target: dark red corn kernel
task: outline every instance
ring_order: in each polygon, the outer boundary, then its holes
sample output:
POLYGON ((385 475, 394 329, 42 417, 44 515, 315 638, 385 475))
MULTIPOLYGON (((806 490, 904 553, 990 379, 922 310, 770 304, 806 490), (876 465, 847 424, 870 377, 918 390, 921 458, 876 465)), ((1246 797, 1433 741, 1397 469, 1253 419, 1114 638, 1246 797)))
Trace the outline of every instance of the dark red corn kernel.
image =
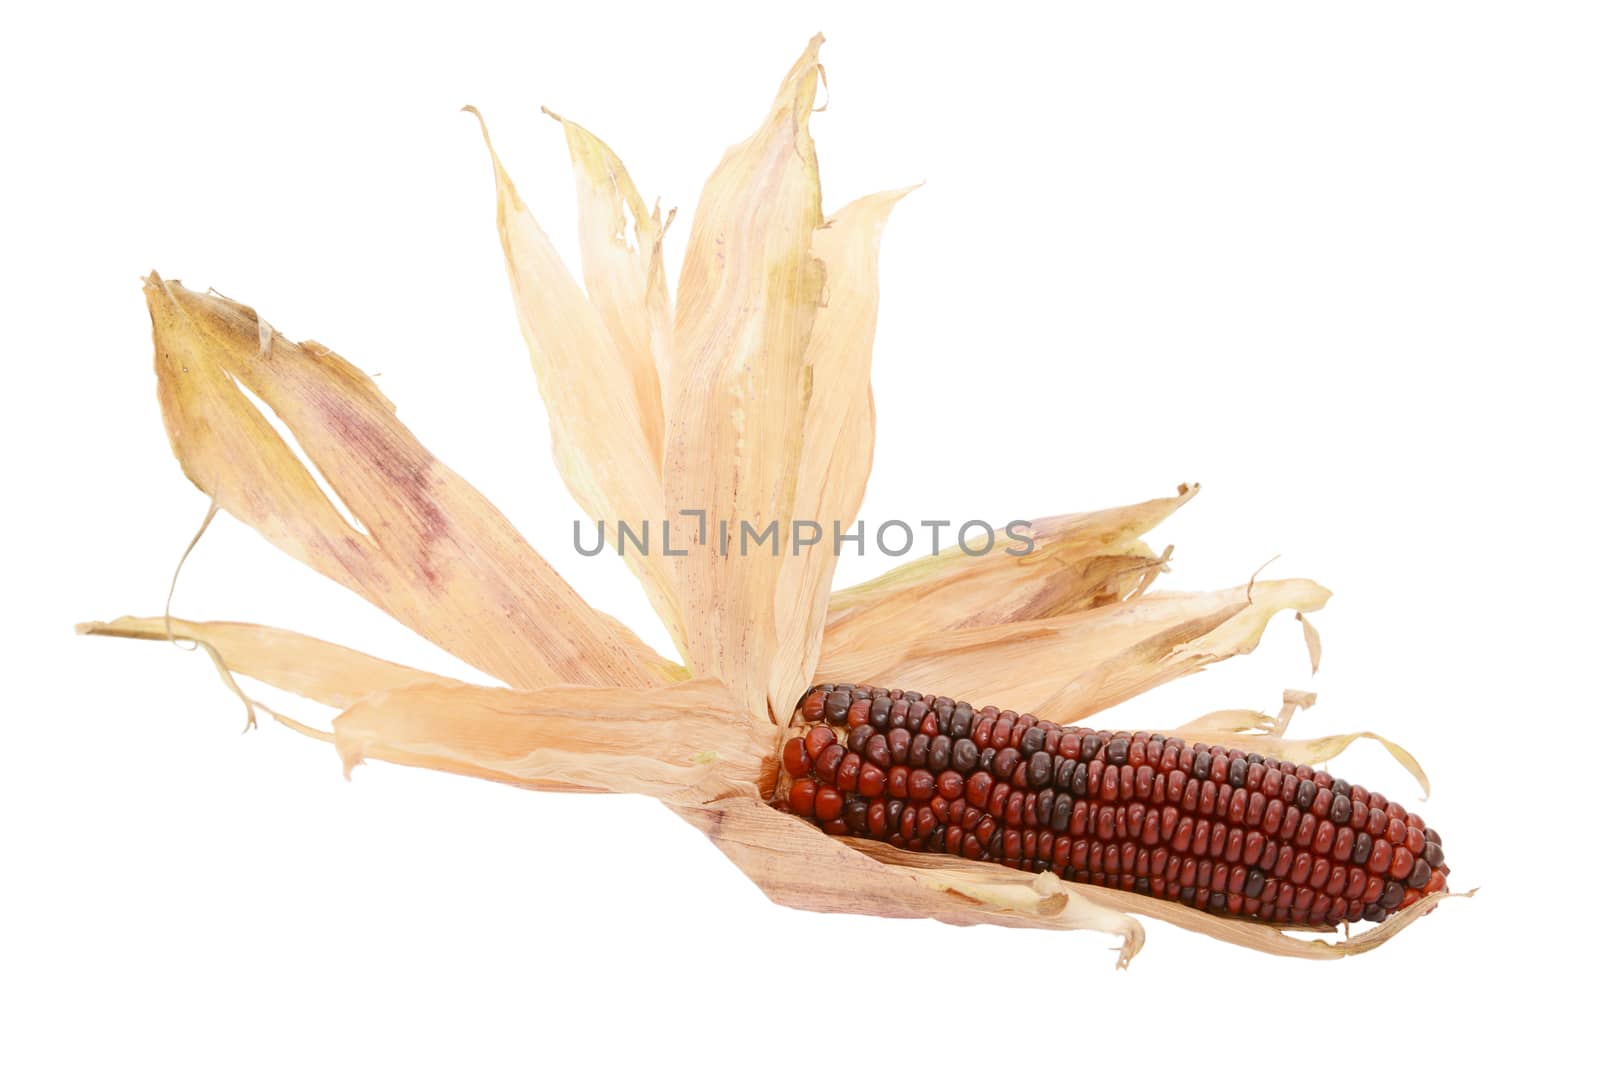
POLYGON ((1065 727, 993 708, 878 687, 815 687, 801 700, 780 754, 779 807, 820 824, 826 833, 880 839, 897 848, 945 853, 1187 903, 1230 916, 1317 925, 1363 918, 1378 920, 1445 887, 1444 853, 1439 835, 1398 804, 1322 772, 1222 746, 1195 746, 1157 735, 1065 727))
POLYGON ((799 737, 792 737, 785 743, 782 753, 782 764, 785 771, 793 777, 797 778, 806 774, 810 768, 810 757, 806 755, 803 738, 799 737))
POLYGON ((1262 781, 1265 775, 1266 769, 1262 763, 1253 761, 1247 757, 1247 768, 1245 788, 1253 792, 1260 790, 1262 781))
POLYGON ((910 700, 908 694, 908 706, 905 713, 905 728, 919 732, 929 711, 928 704, 919 700, 910 700))
POLYGON ((1248 776, 1249 765, 1242 757, 1231 759, 1229 766, 1228 784, 1235 789, 1241 789, 1245 787, 1248 776))
POLYGON ((802 699, 799 710, 803 719, 809 722, 818 722, 823 716, 824 704, 827 694, 819 688, 811 691, 802 699))
POLYGON ((1299 808, 1288 805, 1284 810, 1284 818, 1278 836, 1287 841, 1294 841, 1301 819, 1301 812, 1299 808))
POLYGON ((891 729, 887 736, 891 763, 898 765, 908 763, 909 750, 911 738, 909 732, 903 729, 891 729))
POLYGON ((834 743, 825 748, 814 762, 813 773, 821 781, 828 784, 833 784, 837 770, 847 753, 844 746, 834 743))
POLYGON ((973 718, 973 711, 969 704, 962 702, 955 705, 950 722, 950 735, 956 739, 967 738, 971 730, 973 718))
POLYGON ((1050 828, 1052 832, 1058 835, 1067 833, 1073 814, 1075 805, 1069 796, 1062 795, 1053 802, 1050 823, 1050 828))
POLYGON ((835 743, 836 737, 833 731, 825 726, 817 726, 810 730, 804 737, 803 746, 807 756, 814 761, 828 746, 835 743))
POLYGON ((1352 862, 1358 865, 1364 865, 1370 857, 1374 843, 1371 835, 1365 832, 1361 832, 1356 834, 1352 852, 1350 858, 1352 862))
POLYGON ((990 792, 986 809, 990 814, 998 819, 1003 819, 1006 807, 1012 788, 1006 783, 996 783, 990 792))
POLYGON ((814 803, 814 813, 816 818, 824 822, 837 818, 842 811, 843 805, 843 797, 836 789, 826 787, 816 789, 814 803))
POLYGON ((1392 861, 1389 872, 1391 877, 1403 880, 1409 876, 1415 862, 1415 856, 1403 846, 1394 849, 1392 861))
POLYGON ((857 791, 859 771, 862 765, 861 757, 853 753, 846 755, 840 763, 835 776, 835 785, 841 792, 850 793, 857 791))
POLYGON ((993 777, 986 772, 977 771, 968 778, 966 784, 966 798, 969 804, 980 808, 986 806, 993 786, 993 777))
POLYGON ((814 813, 814 802, 818 787, 816 782, 811 779, 798 779, 792 784, 788 793, 788 801, 790 812, 803 817, 811 817, 814 813))
POLYGON ((1393 855, 1393 848, 1385 838, 1373 842, 1372 850, 1366 865, 1368 870, 1374 874, 1380 875, 1386 872, 1392 863, 1393 855))
POLYGON ((851 704, 847 713, 845 725, 851 729, 861 726, 868 725, 870 704, 864 700, 860 700, 851 704))
POLYGON ((1053 770, 1053 784, 1056 790, 1071 794, 1071 786, 1077 770, 1077 764, 1076 759, 1059 752, 1052 764, 1053 770))
POLYGON ((887 804, 880 799, 868 806, 868 834, 875 838, 883 838, 888 833, 887 804))
POLYGON ((1325 819, 1329 817, 1330 811, 1334 796, 1330 789, 1324 788, 1319 788, 1311 805, 1311 813, 1319 819, 1325 819))
POLYGON ((909 840, 917 839, 918 812, 916 808, 908 805, 902 811, 898 826, 901 836, 909 840))
POLYGON ((1033 789, 1041 789, 1048 785, 1052 777, 1052 760, 1049 754, 1042 749, 1037 749, 1029 758, 1026 771, 1026 777, 1028 788, 1033 789))
POLYGON ((850 831, 860 836, 865 836, 868 831, 868 802, 859 798, 846 802, 843 812, 843 818, 850 831))

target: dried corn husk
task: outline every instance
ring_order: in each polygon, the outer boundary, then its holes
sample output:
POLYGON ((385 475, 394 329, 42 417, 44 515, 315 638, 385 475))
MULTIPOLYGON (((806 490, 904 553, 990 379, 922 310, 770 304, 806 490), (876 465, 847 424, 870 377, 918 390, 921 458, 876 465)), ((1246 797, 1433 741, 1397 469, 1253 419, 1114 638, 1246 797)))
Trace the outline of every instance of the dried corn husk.
MULTIPOLYGON (((1254 649, 1274 614, 1295 612, 1316 670, 1322 640, 1307 618, 1330 594, 1310 580, 1261 581, 1211 593, 1149 591, 1170 560, 1143 539, 1196 490, 1116 509, 1037 520, 1030 555, 942 553, 834 593, 832 550, 790 543, 790 519, 850 525, 865 493, 874 435, 870 371, 880 234, 903 190, 864 197, 824 220, 810 119, 822 71, 816 37, 790 71, 760 126, 715 168, 695 212, 675 305, 661 267, 666 219, 647 205, 615 153, 581 126, 560 117, 577 183, 583 285, 568 272, 492 151, 498 221, 516 307, 550 419, 556 464, 579 506, 600 520, 670 520, 683 557, 633 554, 631 562, 685 661, 663 659, 620 623, 586 606, 495 509, 407 432, 372 380, 320 345, 287 341, 246 306, 151 277, 145 286, 154 328, 159 396, 170 442, 187 476, 217 504, 286 552, 361 594, 444 649, 506 683, 504 688, 468 684, 304 635, 248 623, 129 617, 81 626, 83 633, 197 643, 254 710, 236 674, 321 702, 336 712, 329 730, 275 718, 334 747, 347 770, 369 758, 459 773, 534 789, 631 792, 658 798, 699 829, 774 900, 793 907, 1112 934, 1124 965, 1144 942, 1138 913, 1273 954, 1329 959, 1378 946, 1436 904, 1429 896, 1375 929, 1336 941, 1008 868, 836 838, 770 806, 779 740, 796 698, 815 678, 866 680, 993 701, 1061 722, 1076 721, 1162 683, 1254 649), (778 553, 719 554, 717 519, 778 527, 778 553), (255 405, 273 410, 317 469, 307 469, 255 405), (704 508, 708 530, 680 513, 704 508)), ((1377 738, 1427 788, 1420 766, 1405 750, 1368 731, 1295 741, 1285 736, 1291 715, 1313 698, 1291 691, 1280 714, 1216 711, 1169 731, 1305 762, 1332 759, 1357 737, 1377 738)))

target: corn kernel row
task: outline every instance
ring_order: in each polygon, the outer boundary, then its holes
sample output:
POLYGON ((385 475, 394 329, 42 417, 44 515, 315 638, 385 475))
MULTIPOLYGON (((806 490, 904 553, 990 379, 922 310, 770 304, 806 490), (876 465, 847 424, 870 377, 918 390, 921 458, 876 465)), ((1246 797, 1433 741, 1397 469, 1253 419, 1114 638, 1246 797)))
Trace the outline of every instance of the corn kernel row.
POLYGON ((942 852, 1169 899, 1218 912, 1286 924, 1318 926, 1361 919, 1381 921, 1423 895, 1444 889, 1447 872, 1440 837, 1415 814, 1381 795, 1308 767, 1218 746, 1191 745, 1159 734, 1065 728, 1027 715, 904 690, 821 684, 801 698, 782 751, 782 771, 776 804, 834 834, 875 838, 908 850, 942 852))

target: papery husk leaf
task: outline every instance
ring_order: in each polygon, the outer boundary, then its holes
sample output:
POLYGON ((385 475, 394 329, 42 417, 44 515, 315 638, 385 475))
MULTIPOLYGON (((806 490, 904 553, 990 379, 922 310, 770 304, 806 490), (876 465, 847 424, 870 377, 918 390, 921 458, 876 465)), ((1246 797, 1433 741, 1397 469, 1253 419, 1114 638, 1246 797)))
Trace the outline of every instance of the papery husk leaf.
POLYGON ((76 627, 80 634, 166 641, 191 641, 211 647, 223 661, 227 669, 329 706, 344 709, 372 692, 404 686, 458 684, 455 679, 395 663, 296 632, 263 625, 228 621, 197 622, 179 618, 123 616, 110 622, 89 622, 76 627))
POLYGON ((1019 556, 1007 552, 1022 550, 1001 535, 993 551, 970 557, 957 545, 946 545, 939 553, 898 567, 875 579, 832 594, 823 642, 823 657, 839 656, 850 650, 933 633, 1055 617, 1110 604, 1140 594, 1165 564, 1165 557, 1154 553, 1139 539, 1195 496, 1200 487, 1183 485, 1175 496, 1112 509, 1033 520, 1025 533, 1033 539, 1033 549, 1019 556))
MULTIPOLYGON (((1335 942, 1295 935, 1312 928, 1281 927, 1261 921, 1222 917, 1182 903, 1119 890, 1060 880, 1048 872, 1033 876, 1001 867, 997 868, 1018 882, 1040 880, 1037 891, 1042 894, 1064 891, 1081 897, 1085 903, 1112 914, 1132 913, 1153 918, 1236 945, 1274 955, 1307 959, 1335 959, 1368 951, 1384 943, 1449 896, 1471 896, 1467 894, 1436 893, 1424 898, 1359 934, 1335 942)), ((848 838, 849 845, 885 864, 928 872, 945 872, 952 880, 963 877, 980 881, 994 865, 941 854, 905 852, 881 842, 848 838)))
POLYGON ((768 678, 786 676, 791 666, 778 661, 775 596, 793 508, 802 434, 810 397, 805 356, 822 288, 822 269, 811 253, 812 234, 821 221, 817 163, 808 125, 819 77, 819 34, 789 73, 765 122, 751 139, 730 149, 709 179, 697 206, 678 289, 664 469, 666 499, 676 550, 688 550, 676 563, 689 661, 697 673, 723 678, 750 714, 775 721, 781 710, 768 708, 768 678), (775 522, 774 555, 764 546, 740 550, 744 522, 757 537, 775 522), (724 553, 720 524, 726 522, 733 542, 724 553), (704 512, 705 530, 695 518, 679 515, 683 509, 704 512))
POLYGON ((423 447, 396 417, 393 407, 368 377, 322 345, 288 341, 241 304, 149 276, 145 289, 153 322, 159 394, 169 439, 186 475, 221 508, 250 525, 285 552, 364 596, 404 624, 470 664, 510 683, 533 687, 559 682, 650 686, 683 676, 681 670, 655 653, 619 622, 588 607, 485 498, 423 447), (348 521, 243 390, 253 394, 282 420, 354 521, 348 521))
POLYGON ((582 127, 545 108, 545 112, 562 124, 576 178, 579 236, 585 290, 633 381, 643 435, 659 470, 665 428, 660 378, 670 364, 672 308, 662 261, 663 225, 658 208, 649 210, 623 164, 607 144, 582 127))
POLYGON ((1144 932, 1136 920, 1094 902, 1076 886, 1048 876, 1027 875, 998 865, 968 864, 961 868, 925 869, 897 861, 916 856, 884 846, 866 851, 875 843, 830 837, 813 825, 750 799, 736 798, 705 806, 674 809, 699 829, 775 903, 804 910, 851 913, 900 918, 930 918, 954 925, 988 924, 1022 928, 1099 930, 1122 938, 1118 964, 1125 965, 1143 944, 1144 932))
POLYGON ((699 679, 668 687, 649 690, 561 686, 534 691, 498 689, 457 683, 413 686, 370 694, 334 720, 335 744, 348 770, 366 759, 446 771, 513 784, 539 786, 549 781, 598 790, 644 794, 677 804, 700 803, 772 790, 776 779, 776 727, 750 719, 720 681, 699 679))
POLYGON ((815 235, 812 250, 825 266, 826 285, 805 355, 813 393, 806 423, 793 513, 796 519, 817 524, 809 530, 821 539, 814 547, 797 547, 784 555, 777 594, 778 665, 770 686, 770 703, 775 708, 793 707, 805 690, 819 655, 831 584, 838 559, 833 542, 835 529, 847 533, 854 522, 866 488, 874 447, 874 413, 870 385, 870 367, 878 304, 877 260, 881 234, 893 207, 910 189, 901 189, 859 198, 831 217, 815 235))
POLYGON ((828 836, 809 823, 744 797, 699 807, 673 809, 698 828, 774 902, 797 909, 899 918, 931 918, 955 925, 986 924, 1026 928, 1103 931, 1122 938, 1117 964, 1124 967, 1144 944, 1145 932, 1132 914, 1148 916, 1239 946, 1275 955, 1308 959, 1335 959, 1372 950, 1432 909, 1443 897, 1462 894, 1433 894, 1397 913, 1382 924, 1345 939, 1330 941, 1258 921, 1222 918, 1184 904, 1061 880, 1051 873, 1029 874, 1002 866, 938 854, 904 851, 878 841, 828 836))
POLYGON ((1314 676, 1319 670, 1322 653, 1322 643, 1320 635, 1316 628, 1304 614, 1297 614, 1297 618, 1302 624, 1303 634, 1309 653, 1311 665, 1311 672, 1314 676))
POLYGON ((1430 791, 1429 780, 1419 761, 1405 748, 1377 733, 1364 731, 1300 739, 1289 739, 1278 735, 1276 717, 1258 711, 1241 709, 1213 712, 1172 729, 1169 733, 1191 744, 1200 743, 1241 749, 1274 759, 1309 765, 1325 763, 1341 753, 1356 740, 1368 739, 1378 742, 1416 780, 1426 797, 1430 791))
MULTIPOLYGON (((474 108, 466 109, 479 118, 496 181, 496 220, 518 318, 548 417, 553 455, 565 485, 585 514, 605 527, 608 542, 629 563, 680 651, 684 648, 681 615, 670 565, 655 544, 645 553, 623 543, 618 522, 627 522, 635 530, 657 526, 664 513, 660 473, 662 408, 656 366, 649 351, 619 350, 601 314, 579 286, 523 201, 490 142, 486 124, 474 108)), ((588 218, 585 227, 585 263, 595 251, 597 220, 588 218)), ((580 206, 598 195, 580 183, 580 206)))
POLYGON ((1024 710, 1057 723, 1070 723, 1163 683, 1254 648, 1271 616, 1283 610, 1312 611, 1322 607, 1330 593, 1311 581, 1297 579, 1264 582, 1213 593, 1161 593, 1061 617, 942 632, 829 656, 825 647, 816 680, 890 685, 1024 710))
MULTIPOLYGON (((228 622, 201 623, 166 617, 139 618, 123 617, 108 623, 84 623, 76 628, 82 634, 193 643, 207 653, 226 686, 245 703, 252 726, 259 710, 299 734, 333 745, 336 736, 271 708, 244 691, 235 675, 249 676, 274 687, 341 710, 383 690, 413 686, 450 686, 467 684, 454 679, 382 660, 349 648, 298 633, 255 624, 228 622)), ((606 790, 553 779, 502 778, 497 780, 531 789, 566 792, 601 792, 606 790)), ((468 767, 447 767, 443 760, 438 767, 466 774, 474 773, 468 767)))

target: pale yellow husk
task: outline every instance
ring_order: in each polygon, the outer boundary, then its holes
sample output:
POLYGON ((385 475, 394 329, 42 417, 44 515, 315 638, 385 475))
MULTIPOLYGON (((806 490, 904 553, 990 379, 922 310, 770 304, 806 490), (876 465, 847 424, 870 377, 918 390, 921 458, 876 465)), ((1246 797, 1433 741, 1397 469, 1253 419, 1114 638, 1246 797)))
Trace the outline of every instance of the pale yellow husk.
MULTIPOLYGON (((1138 913, 1268 953, 1329 959, 1374 948, 1436 905, 1429 897, 1377 928, 1333 942, 1161 901, 954 858, 835 838, 771 806, 778 742, 796 699, 814 679, 896 685, 1005 705, 1067 723, 1255 647, 1274 614, 1295 612, 1316 670, 1322 640, 1307 618, 1330 594, 1306 579, 1254 582, 1213 593, 1149 592, 1172 558, 1143 539, 1196 492, 1191 488, 1130 506, 1034 521, 1030 554, 941 552, 853 588, 833 592, 832 523, 848 528, 862 505, 875 429, 870 377, 880 235, 903 190, 859 198, 825 221, 810 121, 822 74, 819 35, 794 64, 760 126, 714 169, 696 209, 674 304, 661 261, 665 223, 604 141, 561 118, 577 187, 582 286, 562 263, 492 150, 498 226, 517 311, 550 422, 556 465, 578 504, 617 540, 616 522, 672 521, 677 558, 658 551, 627 557, 684 659, 675 664, 581 600, 486 500, 415 441, 371 380, 322 346, 287 341, 245 306, 152 277, 147 281, 161 406, 172 446, 186 474, 223 510, 507 687, 472 685, 289 631, 246 623, 127 617, 80 627, 86 634, 196 642, 252 711, 264 707, 234 676, 241 675, 333 708, 327 730, 270 711, 282 723, 334 746, 346 769, 371 759, 466 774, 533 789, 630 792, 658 798, 702 831, 774 900, 794 908, 1108 933, 1124 965, 1145 941, 1138 913), (777 552, 719 553, 718 518, 761 535, 775 521, 777 552), (817 523, 823 536, 809 548, 790 539, 792 519, 817 523), (316 470, 308 469, 255 404, 272 409, 316 470), (701 545, 687 507, 706 511, 710 545, 701 545)), ((1214 712, 1167 732, 1309 763, 1330 759, 1360 736, 1381 741, 1426 789, 1427 779, 1410 753, 1368 731, 1301 740, 1284 736, 1292 714, 1313 698, 1291 691, 1277 717, 1249 711, 1214 712)))
POLYGON ((820 654, 836 557, 831 546, 835 531, 848 532, 858 512, 866 487, 874 445, 874 416, 869 375, 878 304, 877 259, 881 235, 893 207, 910 190, 902 189, 860 198, 832 217, 814 234, 813 251, 823 265, 827 280, 804 357, 813 393, 825 401, 811 408, 805 421, 793 513, 812 523, 804 536, 818 539, 823 547, 784 554, 774 603, 787 608, 775 612, 778 641, 769 693, 772 707, 792 708, 808 685, 820 654))
POLYGON ((230 670, 334 708, 347 708, 371 693, 407 686, 453 683, 455 679, 395 663, 288 630, 240 622, 197 622, 174 617, 124 617, 107 622, 81 623, 77 629, 82 634, 154 640, 189 641, 211 648, 230 670))
MULTIPOLYGON (((663 291, 650 300, 644 276, 637 278, 614 245, 621 204, 606 205, 598 168, 615 167, 609 181, 624 203, 638 198, 616 158, 586 131, 567 126, 580 180, 580 212, 586 280, 597 297, 594 305, 574 280, 522 200, 482 126, 495 175, 497 223, 518 317, 549 418, 553 454, 568 490, 591 518, 604 525, 608 543, 622 553, 622 523, 638 531, 658 523, 664 512, 661 478, 662 403, 652 347, 665 308, 663 291)), ((667 558, 657 551, 624 553, 680 651, 685 647, 681 614, 667 558)), ((654 244, 659 228, 650 228, 646 238, 654 244)))
POLYGON ((870 581, 834 593, 829 599, 823 656, 837 656, 847 649, 874 644, 873 634, 914 636, 1054 617, 1123 600, 1147 587, 1164 565, 1164 560, 1150 551, 1139 539, 1195 496, 1199 487, 1185 485, 1172 497, 1091 513, 1032 520, 1024 531, 1033 543, 1030 551, 1015 556, 1003 550, 972 556, 955 547, 904 565, 870 581))
POLYGON ((803 432, 813 387, 805 358, 823 288, 823 266, 812 250, 813 233, 822 219, 817 159, 808 124, 820 77, 817 37, 790 70, 766 119, 751 138, 729 150, 706 183, 694 214, 678 289, 668 401, 664 488, 678 544, 696 546, 676 561, 679 595, 689 627, 689 659, 696 670, 725 679, 751 713, 776 721, 781 711, 767 699, 779 642, 775 605, 794 504, 803 432), (742 538, 746 523, 759 537, 774 523, 775 551, 749 550, 737 539, 724 549, 723 522, 734 539, 742 538), (706 513, 708 529, 679 514, 692 509, 706 513))
POLYGON ((1228 710, 1210 713, 1173 728, 1172 732, 1188 742, 1244 749, 1274 759, 1302 764, 1323 764, 1335 757, 1357 740, 1366 739, 1377 742, 1415 779, 1426 797, 1430 790, 1428 777, 1417 759, 1403 747, 1378 733, 1363 731, 1318 737, 1290 739, 1282 736, 1288 714, 1294 708, 1311 706, 1313 695, 1291 691, 1285 694, 1284 710, 1276 716, 1248 709, 1228 710))
POLYGON ((1260 582, 1215 593, 1156 593, 1060 616, 965 629, 873 633, 821 660, 819 676, 840 680, 894 679, 894 684, 924 692, 981 694, 985 702, 1022 709, 1059 723, 1073 722, 1153 687, 1255 647, 1272 615, 1284 610, 1311 611, 1321 607, 1330 594, 1309 580, 1260 582))

